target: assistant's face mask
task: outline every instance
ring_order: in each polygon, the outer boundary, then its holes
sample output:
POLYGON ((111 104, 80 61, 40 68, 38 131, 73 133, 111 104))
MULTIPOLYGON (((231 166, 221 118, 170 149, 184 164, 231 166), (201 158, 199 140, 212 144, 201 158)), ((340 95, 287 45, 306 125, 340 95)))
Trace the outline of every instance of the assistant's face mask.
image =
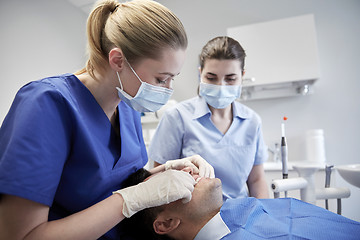
POLYGON ((208 104, 217 109, 222 109, 228 106, 234 101, 241 96, 241 85, 221 85, 209 84, 201 82, 200 83, 200 88, 199 92, 200 96, 204 97, 205 100, 208 104))
POLYGON ((154 112, 160 109, 164 105, 165 105, 170 98, 174 90, 162 87, 152 85, 142 81, 135 71, 128 62, 129 61, 125 60, 134 74, 141 83, 141 84, 135 96, 133 98, 123 90, 122 82, 118 73, 116 71, 120 85, 120 88, 116 88, 118 91, 118 95, 122 101, 123 101, 129 106, 135 110, 139 112, 154 112))

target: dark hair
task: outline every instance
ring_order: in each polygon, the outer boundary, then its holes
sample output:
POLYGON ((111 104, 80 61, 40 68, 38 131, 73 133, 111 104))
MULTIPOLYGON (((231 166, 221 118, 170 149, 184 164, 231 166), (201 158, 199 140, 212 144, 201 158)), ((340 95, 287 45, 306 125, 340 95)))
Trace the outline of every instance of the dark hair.
POLYGON ((221 36, 212 39, 203 47, 201 53, 199 57, 201 70, 203 69, 206 59, 230 60, 234 59, 235 60, 239 60, 241 65, 240 66, 242 70, 244 70, 245 60, 246 55, 244 50, 239 42, 230 37, 225 36, 221 36))
MULTIPOLYGON (((125 231, 127 237, 131 236, 131 239, 142 240, 146 239, 147 240, 173 240, 170 237, 156 234, 153 228, 153 223, 158 214, 164 210, 164 207, 160 206, 156 207, 148 208, 138 212, 131 217, 123 220, 119 225, 123 231, 125 231)), ((132 186, 138 184, 142 182, 152 174, 145 169, 142 168, 132 174, 124 181, 123 186, 124 188, 132 186)))

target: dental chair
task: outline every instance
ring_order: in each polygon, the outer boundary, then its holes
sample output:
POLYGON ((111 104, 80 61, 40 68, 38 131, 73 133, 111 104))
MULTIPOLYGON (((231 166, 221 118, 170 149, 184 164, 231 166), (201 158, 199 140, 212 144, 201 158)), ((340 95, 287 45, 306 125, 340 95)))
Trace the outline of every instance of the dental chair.
POLYGON ((341 215, 341 198, 349 198, 351 194, 349 188, 330 187, 330 182, 331 170, 333 166, 326 166, 325 169, 326 176, 325 183, 325 187, 316 189, 315 186, 314 175, 320 168, 319 166, 311 165, 300 165, 292 167, 298 172, 299 177, 295 178, 283 179, 278 179, 272 180, 271 187, 274 194, 274 198, 279 198, 281 192, 285 192, 293 190, 300 190, 300 197, 302 201, 310 203, 316 205, 316 200, 325 200, 325 208, 329 210, 328 205, 328 199, 337 199, 337 213, 341 215))

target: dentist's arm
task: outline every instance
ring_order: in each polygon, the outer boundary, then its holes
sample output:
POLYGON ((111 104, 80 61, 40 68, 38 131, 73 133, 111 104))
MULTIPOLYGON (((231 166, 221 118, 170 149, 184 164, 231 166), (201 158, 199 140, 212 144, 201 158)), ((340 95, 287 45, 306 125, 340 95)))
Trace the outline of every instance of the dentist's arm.
POLYGON ((45 239, 49 240, 54 239, 97 239, 113 227, 123 219, 122 209, 123 201, 120 195, 116 194, 80 212, 58 220, 52 221, 48 221, 49 206, 38 203, 22 198, 10 195, 2 195, 0 202, 0 239, 38 239, 36 240, 45 239))
POLYGON ((249 191, 249 195, 252 197, 259 198, 269 198, 269 193, 266 180, 265 178, 265 174, 263 166, 263 164, 259 164, 261 165, 255 165, 249 175, 247 182, 248 187, 249 191))
POLYGON ((14 240, 21 239, 47 240, 58 239, 97 239, 103 235, 126 217, 130 217, 133 214, 145 208, 157 206, 181 199, 185 202, 190 201, 192 192, 196 181, 188 173, 180 171, 171 170, 158 174, 147 181, 131 187, 120 190, 102 201, 88 208, 64 218, 52 221, 48 221, 49 207, 35 202, 11 195, 0 195, 0 239, 10 239, 14 240))

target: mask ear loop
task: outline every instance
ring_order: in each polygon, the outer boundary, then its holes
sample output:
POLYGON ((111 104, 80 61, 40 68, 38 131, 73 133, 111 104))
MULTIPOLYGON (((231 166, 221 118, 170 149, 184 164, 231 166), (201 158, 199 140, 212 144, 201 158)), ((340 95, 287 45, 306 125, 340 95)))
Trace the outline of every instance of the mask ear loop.
POLYGON ((125 59, 125 60, 130 68, 134 74, 138 79, 142 84, 143 82, 135 71, 130 64, 126 58, 125 59))
POLYGON ((123 90, 123 86, 120 79, 119 73, 116 71, 117 76, 120 84, 120 89, 123 90))

